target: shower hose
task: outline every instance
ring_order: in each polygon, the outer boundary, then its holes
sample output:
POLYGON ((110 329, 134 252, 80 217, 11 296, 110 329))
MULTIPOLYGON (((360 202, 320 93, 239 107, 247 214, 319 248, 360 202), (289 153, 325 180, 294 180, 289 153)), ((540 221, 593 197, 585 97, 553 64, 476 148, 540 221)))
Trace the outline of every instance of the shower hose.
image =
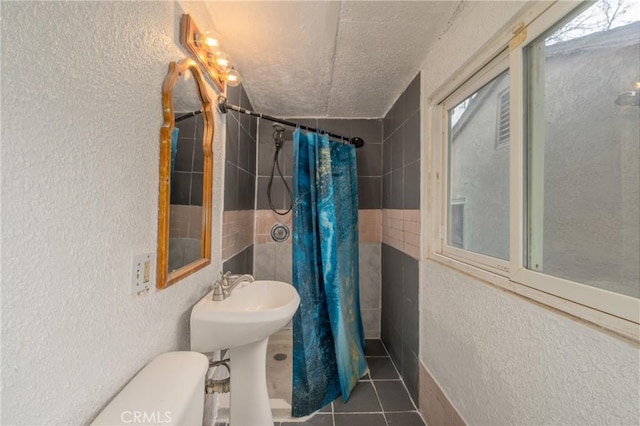
POLYGON ((283 175, 279 162, 279 154, 285 142, 284 133, 285 128, 277 124, 273 124, 274 129, 273 136, 275 144, 275 152, 270 177, 267 187, 267 198, 269 206, 273 212, 279 215, 285 215, 292 210, 292 195, 291 190, 283 175), (285 211, 278 211, 274 206, 272 199, 272 188, 275 171, 276 169, 284 186, 289 199, 289 208, 285 211))

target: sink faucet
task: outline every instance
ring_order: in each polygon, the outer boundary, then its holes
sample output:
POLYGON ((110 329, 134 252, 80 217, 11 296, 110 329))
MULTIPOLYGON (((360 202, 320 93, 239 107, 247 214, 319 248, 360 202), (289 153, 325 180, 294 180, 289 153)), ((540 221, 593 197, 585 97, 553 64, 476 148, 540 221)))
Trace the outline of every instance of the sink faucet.
POLYGON ((214 289, 212 297, 212 300, 216 301, 220 301, 225 300, 238 285, 242 283, 249 283, 255 280, 253 276, 249 274, 239 275, 241 274, 233 274, 229 271, 225 272, 227 273, 222 274, 220 279, 214 283, 214 289))

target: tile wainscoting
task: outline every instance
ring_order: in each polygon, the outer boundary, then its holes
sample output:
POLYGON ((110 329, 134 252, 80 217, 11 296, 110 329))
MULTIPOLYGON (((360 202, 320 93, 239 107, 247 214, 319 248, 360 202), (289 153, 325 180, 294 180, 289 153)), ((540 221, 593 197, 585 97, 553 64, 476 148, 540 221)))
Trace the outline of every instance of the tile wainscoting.
POLYGON ((222 260, 224 261, 228 260, 252 245, 254 241, 254 210, 238 210, 234 211, 223 211, 222 260))
POLYGON ((424 365, 420 364, 420 387, 419 410, 428 425, 433 426, 465 426, 465 423, 459 414, 450 402, 437 383, 426 369, 424 365))
POLYGON ((382 242, 402 252, 415 259, 420 259, 420 237, 421 227, 420 210, 384 209, 382 212, 382 242))

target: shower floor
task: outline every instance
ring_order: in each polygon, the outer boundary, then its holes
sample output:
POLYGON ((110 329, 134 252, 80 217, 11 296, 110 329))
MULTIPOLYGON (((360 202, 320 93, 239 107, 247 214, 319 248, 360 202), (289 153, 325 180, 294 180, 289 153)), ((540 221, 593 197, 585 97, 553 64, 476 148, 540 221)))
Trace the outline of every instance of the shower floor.
MULTIPOLYGON (((267 349, 267 383, 275 426, 397 426, 421 426, 425 425, 413 402, 386 349, 380 340, 368 340, 365 355, 370 372, 360 380, 346 404, 339 398, 314 414, 305 418, 291 418, 292 364, 292 329, 286 328, 270 337, 267 349), (277 361, 274 357, 281 354, 286 355, 285 359, 277 361)), ((224 394, 220 399, 216 426, 228 426, 229 394, 224 394)))
POLYGON ((283 401, 289 406, 289 413, 286 415, 290 415, 292 388, 292 328, 285 328, 270 337, 267 349, 267 357, 266 364, 268 390, 270 398, 283 401), (282 359, 283 355, 286 358, 282 359))
MULTIPOLYGON (((298 418, 291 417, 292 371, 292 328, 284 328, 270 337, 267 348, 266 368, 267 376, 267 385, 274 422, 278 425, 282 422, 293 422, 301 424, 310 417, 298 418)), ((217 419, 215 425, 218 426, 227 425, 229 417, 229 394, 221 394, 218 401, 217 419)))

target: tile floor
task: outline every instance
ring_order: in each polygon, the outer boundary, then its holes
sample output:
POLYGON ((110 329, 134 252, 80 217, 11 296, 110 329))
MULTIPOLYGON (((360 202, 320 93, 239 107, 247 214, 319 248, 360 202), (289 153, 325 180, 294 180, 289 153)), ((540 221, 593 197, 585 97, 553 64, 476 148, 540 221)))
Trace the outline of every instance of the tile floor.
MULTIPOLYGON (((367 340, 366 357, 370 373, 360 380, 346 404, 339 398, 305 422, 277 422, 273 426, 299 426, 303 425, 314 426, 424 426, 425 424, 410 397, 384 346, 380 340, 367 340)), ((228 426, 224 423, 216 423, 216 426, 228 426)))

